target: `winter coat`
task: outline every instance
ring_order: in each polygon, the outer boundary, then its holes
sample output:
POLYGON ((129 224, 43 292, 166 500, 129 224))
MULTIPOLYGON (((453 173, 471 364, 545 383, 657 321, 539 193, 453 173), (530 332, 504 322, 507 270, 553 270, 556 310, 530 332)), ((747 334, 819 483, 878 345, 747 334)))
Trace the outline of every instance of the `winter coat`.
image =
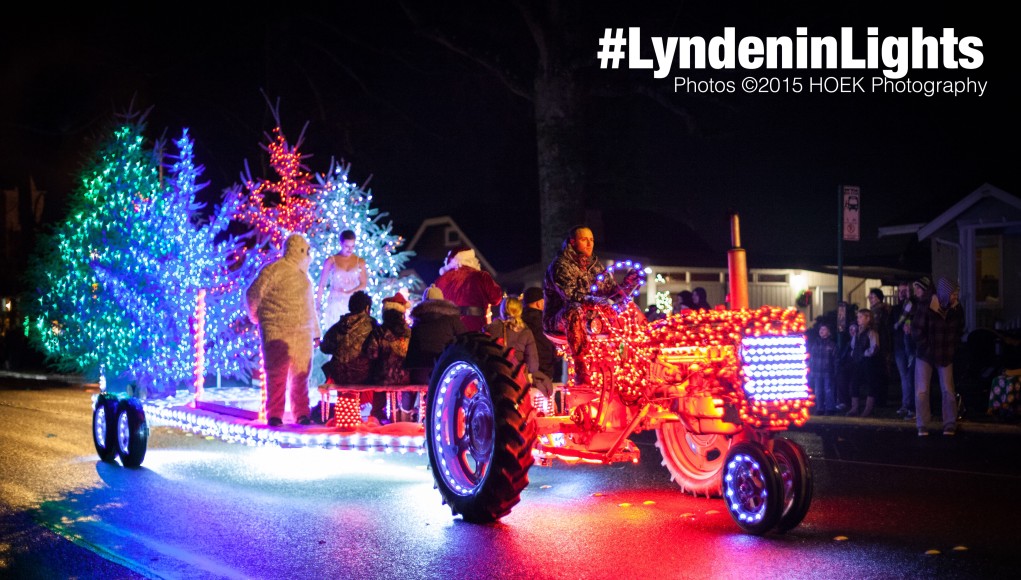
POLYGON ((892 310, 890 305, 885 303, 879 303, 870 309, 872 316, 872 326, 878 335, 879 339, 879 351, 884 357, 890 355, 893 351, 893 341, 894 325, 896 319, 892 317, 892 310))
POLYGON ((503 290, 488 272, 467 266, 460 266, 441 275, 434 283, 443 293, 444 298, 460 308, 460 317, 467 330, 475 332, 481 331, 486 323, 488 310, 493 305, 499 304, 503 297, 503 290))
POLYGON ((409 372, 403 367, 408 349, 411 331, 408 326, 393 328, 379 325, 370 336, 367 346, 367 353, 372 362, 370 375, 372 384, 389 385, 401 385, 409 383, 409 372))
POLYGON ((909 299, 903 302, 899 302, 891 307, 890 312, 890 320, 892 321, 891 346, 894 353, 910 352, 908 348, 909 343, 908 336, 905 332, 905 325, 910 325, 912 301, 909 299))
POLYGON ((554 334, 560 333, 564 331, 557 326, 566 310, 594 297, 610 298, 618 294, 617 285, 612 276, 605 276, 601 282, 596 278, 607 270, 595 254, 587 259, 577 253, 569 243, 565 243, 560 253, 548 268, 544 279, 543 290, 545 305, 543 312, 543 329, 554 334))
POLYGON ((953 363, 956 350, 962 339, 964 326, 964 318, 963 309, 959 303, 947 309, 940 308, 937 298, 933 297, 929 305, 919 307, 911 322, 911 330, 916 346, 916 357, 936 367, 944 367, 953 363))
POLYGON ((514 330, 503 320, 498 319, 487 325, 485 332, 494 337, 504 341, 504 345, 513 349, 518 361, 526 363, 528 371, 533 374, 540 371, 536 346, 533 334, 526 324, 518 330, 514 330))
POLYGON ((426 300, 415 306, 411 311, 411 333, 404 367, 408 369, 432 368, 445 347, 452 342, 456 336, 467 331, 460 317, 460 309, 453 303, 447 300, 426 300))
POLYGON ((812 349, 810 353, 809 366, 812 374, 816 376, 831 376, 836 372, 837 358, 836 343, 832 336, 825 339, 818 337, 812 344, 812 349))
POLYGON ((554 376, 554 370, 556 359, 556 348, 550 340, 545 336, 542 326, 542 311, 537 309, 526 306, 522 315, 522 319, 531 330, 535 341, 537 353, 539 361, 539 369, 545 374, 550 377, 554 376))
POLYGON ((367 312, 344 314, 338 322, 331 327, 323 338, 320 347, 323 353, 333 357, 321 367, 326 377, 336 384, 364 384, 370 381, 370 358, 367 351, 367 342, 379 324, 367 312))

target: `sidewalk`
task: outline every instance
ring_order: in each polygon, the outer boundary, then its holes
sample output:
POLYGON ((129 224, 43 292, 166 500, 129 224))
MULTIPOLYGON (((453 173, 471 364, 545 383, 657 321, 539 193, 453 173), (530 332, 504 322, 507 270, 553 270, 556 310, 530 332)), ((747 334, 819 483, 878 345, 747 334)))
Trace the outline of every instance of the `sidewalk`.
MULTIPOLYGON (((915 432, 916 428, 916 419, 904 419, 896 415, 896 405, 887 405, 882 407, 877 407, 871 417, 848 417, 841 415, 832 416, 810 415, 809 422, 797 429, 810 430, 815 427, 832 426, 898 430, 915 432)), ((979 408, 970 405, 966 410, 963 419, 959 419, 957 427, 958 432, 965 433, 970 432, 977 433, 1011 435, 1021 436, 1021 420, 1004 420, 988 415, 985 407, 979 408)), ((929 426, 929 430, 936 430, 941 427, 941 420, 938 412, 934 412, 929 426)), ((940 396, 937 391, 934 398, 938 402, 940 396)))

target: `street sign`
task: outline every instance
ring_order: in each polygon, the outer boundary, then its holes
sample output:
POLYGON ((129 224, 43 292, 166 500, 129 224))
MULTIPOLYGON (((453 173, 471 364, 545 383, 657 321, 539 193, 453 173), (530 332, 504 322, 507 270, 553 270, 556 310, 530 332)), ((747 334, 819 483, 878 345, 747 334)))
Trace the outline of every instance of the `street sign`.
POLYGON ((860 207, 861 201, 860 188, 856 186, 843 186, 843 240, 848 241, 860 241, 860 207))

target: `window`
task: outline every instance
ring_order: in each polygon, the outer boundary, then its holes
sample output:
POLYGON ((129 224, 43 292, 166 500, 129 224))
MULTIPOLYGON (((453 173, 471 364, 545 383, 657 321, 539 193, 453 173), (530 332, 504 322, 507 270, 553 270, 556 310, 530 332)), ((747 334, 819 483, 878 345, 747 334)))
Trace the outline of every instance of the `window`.
POLYGON ((720 282, 721 278, 720 273, 716 272, 690 272, 690 282, 720 282))
POLYGON ((788 283, 788 278, 787 274, 780 274, 758 273, 758 282, 763 283, 788 283))
POLYGON ((999 307, 1001 300, 1001 235, 983 235, 975 237, 975 299, 978 304, 991 307, 999 307))
POLYGON ((457 228, 453 227, 447 227, 445 230, 445 243, 446 247, 451 247, 463 244, 460 232, 457 228))

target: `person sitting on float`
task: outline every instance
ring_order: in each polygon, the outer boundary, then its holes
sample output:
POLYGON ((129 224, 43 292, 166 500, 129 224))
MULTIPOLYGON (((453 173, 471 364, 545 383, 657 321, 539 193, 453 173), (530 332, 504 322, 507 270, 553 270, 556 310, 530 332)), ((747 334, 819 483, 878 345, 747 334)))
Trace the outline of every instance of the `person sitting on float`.
MULTIPOLYGON (((543 331, 552 335, 564 335, 575 363, 576 383, 589 383, 588 369, 584 357, 587 352, 588 341, 584 326, 586 306, 608 306, 615 303, 624 303, 639 283, 640 275, 635 269, 631 269, 620 284, 608 273, 606 268, 594 253, 594 236, 591 229, 585 226, 574 226, 564 241, 560 252, 548 268, 544 280, 543 290, 545 303, 543 314, 543 331)), ((645 321, 644 315, 632 303, 626 312, 635 319, 645 321)))

